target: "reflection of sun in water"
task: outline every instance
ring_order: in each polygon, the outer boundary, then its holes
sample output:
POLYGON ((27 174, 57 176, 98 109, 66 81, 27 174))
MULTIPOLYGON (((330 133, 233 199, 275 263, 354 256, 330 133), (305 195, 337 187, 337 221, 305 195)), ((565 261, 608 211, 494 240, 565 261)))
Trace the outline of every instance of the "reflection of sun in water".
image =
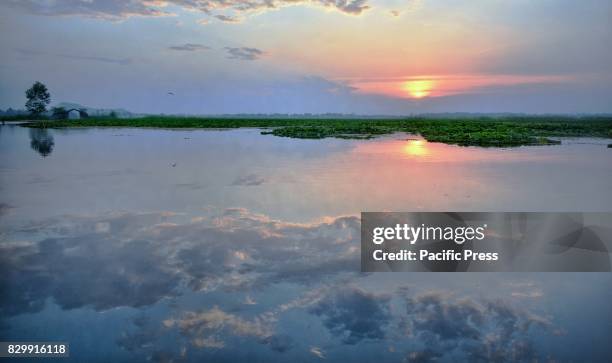
POLYGON ((410 156, 417 157, 423 157, 429 155, 430 152, 427 147, 427 142, 423 140, 409 140, 405 145, 403 149, 404 153, 410 156))
POLYGON ((422 98, 426 97, 431 94, 432 90, 434 86, 434 81, 430 80, 413 80, 404 82, 403 89, 408 92, 411 97, 416 98, 422 98))

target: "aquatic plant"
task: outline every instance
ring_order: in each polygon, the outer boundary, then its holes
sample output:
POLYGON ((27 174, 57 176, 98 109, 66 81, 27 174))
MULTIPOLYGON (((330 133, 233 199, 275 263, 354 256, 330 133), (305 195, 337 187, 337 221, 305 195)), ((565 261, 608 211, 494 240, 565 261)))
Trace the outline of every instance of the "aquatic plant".
MULTIPOLYGON (((95 117, 87 119, 54 121, 48 125, 55 128, 76 127, 128 127, 221 129, 234 128, 261 128, 263 134, 285 137, 308 139, 337 138, 365 139, 395 132, 405 132, 420 135, 430 142, 440 142, 448 144, 500 147, 528 145, 542 145, 559 144, 560 141, 550 138, 559 137, 612 137, 612 117, 598 116, 573 117, 569 116, 519 116, 497 117, 435 118, 414 117, 390 119, 323 119, 267 118, 248 118, 150 116, 146 117, 125 119, 105 117, 95 117)), ((26 126, 41 127, 37 124, 33 123, 26 126)))

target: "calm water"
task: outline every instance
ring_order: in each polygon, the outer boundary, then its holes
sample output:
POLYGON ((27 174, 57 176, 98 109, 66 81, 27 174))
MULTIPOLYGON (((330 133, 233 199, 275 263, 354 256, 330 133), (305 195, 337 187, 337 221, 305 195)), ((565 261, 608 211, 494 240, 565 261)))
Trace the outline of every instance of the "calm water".
POLYGON ((299 140, 260 135, 258 130, 217 131, 110 129, 47 131, 2 125, 0 135, 0 341, 37 340, 68 341, 71 346, 71 361, 106 362, 153 360, 157 362, 210 361, 404 361, 507 360, 608 361, 612 351, 608 342, 612 332, 612 277, 610 273, 516 274, 359 274, 359 211, 611 211, 612 202, 612 151, 602 139, 567 139, 559 146, 488 149, 437 144, 400 134, 374 140, 299 140))

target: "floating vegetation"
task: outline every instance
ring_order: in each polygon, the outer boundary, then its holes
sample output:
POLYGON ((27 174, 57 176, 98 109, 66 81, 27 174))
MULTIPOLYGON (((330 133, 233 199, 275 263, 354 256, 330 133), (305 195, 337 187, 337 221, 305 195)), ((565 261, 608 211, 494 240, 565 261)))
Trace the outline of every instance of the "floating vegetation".
MULTIPOLYGON (((148 117, 123 119, 117 118, 92 118, 72 120, 62 120, 49 122, 45 125, 54 128, 79 127, 120 127, 183 128, 223 129, 236 128, 264 128, 261 134, 304 139, 319 139, 331 137, 349 139, 367 139, 395 132, 405 132, 420 135, 429 141, 466 146, 504 147, 526 145, 551 145, 560 144, 560 140, 550 139, 556 137, 601 137, 612 138, 612 117, 598 116, 577 117, 563 116, 527 116, 448 118, 426 118, 416 117, 397 119, 334 119, 254 118, 222 118, 150 116, 148 117)), ((25 126, 36 127, 44 127, 38 123, 31 123, 25 126)))

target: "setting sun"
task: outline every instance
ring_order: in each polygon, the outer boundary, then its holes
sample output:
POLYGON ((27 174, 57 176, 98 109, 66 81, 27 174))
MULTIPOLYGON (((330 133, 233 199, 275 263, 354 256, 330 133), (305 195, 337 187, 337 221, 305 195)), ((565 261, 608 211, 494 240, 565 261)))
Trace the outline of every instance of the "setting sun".
POLYGON ((434 86, 434 81, 430 80, 412 80, 405 83, 403 87, 405 91, 409 93, 411 97, 418 98, 423 98, 429 96, 434 86))

